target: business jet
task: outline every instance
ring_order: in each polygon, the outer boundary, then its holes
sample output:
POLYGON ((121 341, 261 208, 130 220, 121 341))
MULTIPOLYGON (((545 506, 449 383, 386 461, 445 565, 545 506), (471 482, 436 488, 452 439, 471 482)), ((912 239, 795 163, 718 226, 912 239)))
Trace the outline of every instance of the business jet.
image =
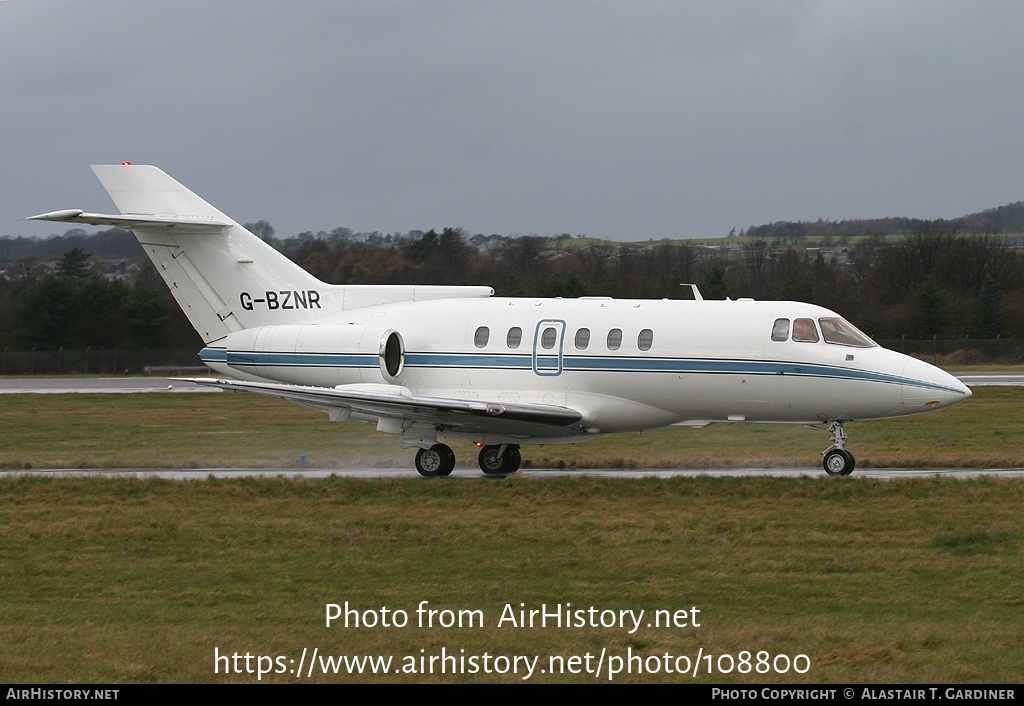
POLYGON ((187 379, 194 383, 279 397, 326 413, 332 422, 355 420, 374 423, 378 431, 401 436, 403 448, 416 448, 415 467, 425 477, 450 475, 456 459, 446 440, 468 439, 480 447, 478 463, 485 474, 506 475, 520 468, 522 444, 578 443, 609 433, 637 432, 673 425, 700 427, 722 422, 767 422, 811 424, 831 434, 831 444, 821 455, 828 475, 850 475, 857 462, 847 447, 847 422, 915 414, 940 409, 969 398, 972 392, 957 379, 932 365, 881 347, 833 311, 814 305, 788 301, 704 300, 692 284, 693 300, 500 298, 487 286, 410 286, 330 285, 318 280, 158 168, 128 163, 92 167, 120 214, 101 214, 69 209, 32 216, 30 220, 131 228, 204 342, 200 359, 221 377, 187 379))

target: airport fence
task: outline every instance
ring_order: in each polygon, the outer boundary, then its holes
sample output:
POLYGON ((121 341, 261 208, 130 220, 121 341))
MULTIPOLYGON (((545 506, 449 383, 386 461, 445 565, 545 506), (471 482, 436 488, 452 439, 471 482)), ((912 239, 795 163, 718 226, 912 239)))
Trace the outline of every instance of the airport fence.
MULTIPOLYGON (((158 376, 202 373, 208 370, 198 359, 198 348, 175 348, 144 350, 69 350, 43 351, 37 350, 21 351, 4 349, 0 358, 0 375, 151 375, 158 376)), ((904 337, 897 339, 878 339, 878 343, 887 348, 907 354, 937 365, 1002 364, 1024 364, 1024 338, 971 339, 915 339, 904 337)))
POLYGON ((172 349, 133 350, 114 349, 110 350, 37 350, 21 351, 4 349, 0 358, 0 375, 147 375, 161 376, 203 372, 208 370, 198 358, 198 348, 176 348, 172 349))
POLYGON ((990 339, 961 338, 957 339, 940 339, 936 337, 923 339, 915 339, 904 337, 897 339, 876 339, 879 345, 926 361, 936 365, 1011 364, 1024 364, 1024 338, 1003 338, 998 336, 990 339))

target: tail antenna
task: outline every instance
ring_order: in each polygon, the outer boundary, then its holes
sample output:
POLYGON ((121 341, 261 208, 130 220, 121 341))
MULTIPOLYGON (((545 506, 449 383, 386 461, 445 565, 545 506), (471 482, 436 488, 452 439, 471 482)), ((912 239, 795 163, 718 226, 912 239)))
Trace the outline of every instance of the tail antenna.
POLYGON ((680 286, 685 287, 690 287, 693 295, 693 299, 697 301, 705 301, 699 290, 697 284, 689 283, 681 283, 680 286))

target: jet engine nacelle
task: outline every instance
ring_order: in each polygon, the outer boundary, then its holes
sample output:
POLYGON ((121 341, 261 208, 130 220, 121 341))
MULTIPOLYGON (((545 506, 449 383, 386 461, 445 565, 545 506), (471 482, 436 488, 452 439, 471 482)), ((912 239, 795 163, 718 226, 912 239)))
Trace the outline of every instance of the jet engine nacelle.
POLYGON ((227 367, 236 373, 298 384, 331 387, 342 384, 361 383, 393 384, 401 374, 404 366, 405 346, 402 336, 393 329, 365 324, 329 325, 306 325, 270 325, 232 333, 225 338, 227 367))

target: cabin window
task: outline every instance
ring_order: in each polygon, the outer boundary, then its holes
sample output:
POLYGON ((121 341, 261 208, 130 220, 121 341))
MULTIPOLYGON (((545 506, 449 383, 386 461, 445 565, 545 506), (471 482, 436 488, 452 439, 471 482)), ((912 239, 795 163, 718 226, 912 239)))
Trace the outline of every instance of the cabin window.
POLYGON ((785 318, 775 319, 775 321, 772 329, 771 340, 776 341, 785 341, 789 339, 790 320, 785 318))
POLYGON ((474 342, 475 346, 479 348, 483 348, 487 345, 489 338, 489 328, 485 326, 481 326, 475 331, 474 342))
POLYGON ((509 329, 506 340, 508 348, 513 349, 518 348, 522 340, 522 329, 519 327, 514 327, 509 329))
POLYGON ((584 350, 588 347, 590 339, 590 330, 586 328, 581 328, 576 332, 575 341, 575 347, 580 350, 584 350))
POLYGON ((792 340, 798 342, 819 342, 819 337, 813 319, 807 318, 799 318, 794 320, 793 329, 792 340))
POLYGON ((875 347, 875 343, 868 337, 842 318, 834 317, 818 319, 825 342, 840 345, 862 348, 875 347))
POLYGON ((543 330, 541 337, 541 346, 545 349, 552 349, 556 343, 557 335, 556 329, 550 327, 543 330))
POLYGON ((641 350, 646 351, 651 349, 653 342, 653 331, 650 329, 643 329, 638 336, 638 348, 641 350))
POLYGON ((622 330, 617 328, 609 331, 607 338, 607 347, 611 350, 618 350, 620 347, 622 339, 622 330))

